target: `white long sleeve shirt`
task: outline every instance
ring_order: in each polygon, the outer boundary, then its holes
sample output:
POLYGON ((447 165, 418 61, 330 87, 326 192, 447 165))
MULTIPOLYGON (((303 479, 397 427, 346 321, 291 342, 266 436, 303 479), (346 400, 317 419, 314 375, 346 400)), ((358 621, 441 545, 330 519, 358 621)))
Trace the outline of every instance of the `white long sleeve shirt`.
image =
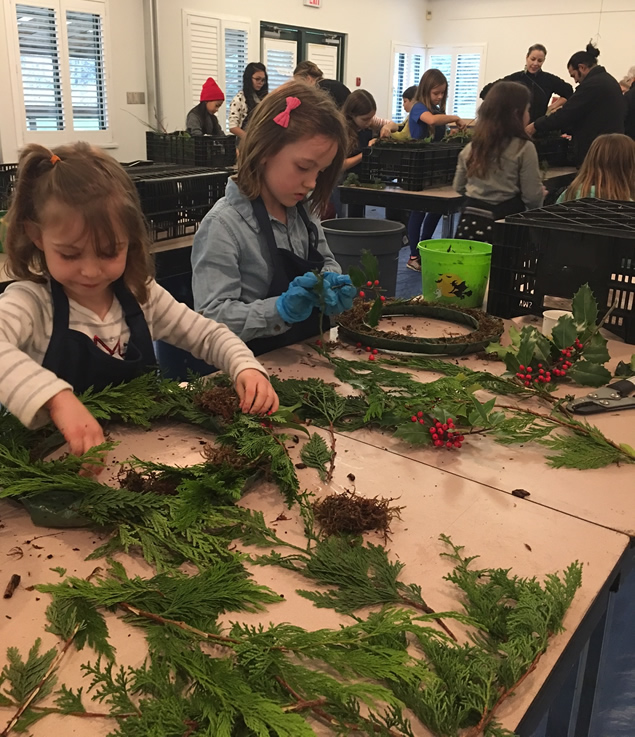
MULTIPOLYGON (((60 391, 73 388, 42 365, 52 334, 53 308, 50 285, 20 280, 10 285, 0 297, 0 403, 29 428, 35 428, 49 420, 48 412, 42 406, 60 391)), ((153 340, 162 340, 185 350, 226 372, 234 382, 240 372, 246 369, 256 369, 266 375, 266 371, 243 341, 222 324, 202 316, 176 300, 153 280, 149 288, 149 298, 142 308, 153 340)), ((118 359, 124 357, 130 334, 121 305, 115 297, 108 313, 101 319, 89 309, 69 298, 69 328, 86 334, 101 349, 118 359)))

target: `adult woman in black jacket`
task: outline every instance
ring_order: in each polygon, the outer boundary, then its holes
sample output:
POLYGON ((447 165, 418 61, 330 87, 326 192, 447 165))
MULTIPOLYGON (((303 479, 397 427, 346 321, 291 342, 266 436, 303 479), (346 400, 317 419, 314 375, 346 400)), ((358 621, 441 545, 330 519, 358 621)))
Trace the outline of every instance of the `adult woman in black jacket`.
MULTIPOLYGON (((528 49, 526 57, 526 64, 524 70, 505 76, 502 80, 518 82, 527 87, 530 93, 530 122, 545 115, 548 110, 552 112, 562 106, 573 93, 573 89, 571 85, 555 75, 541 70, 546 58, 547 50, 542 44, 535 44, 528 49), (551 99, 554 94, 560 96, 553 104, 549 105, 551 99)), ((483 100, 496 81, 485 86, 479 95, 483 100)))
POLYGON ((570 59, 568 63, 569 74, 578 84, 576 91, 562 107, 551 115, 539 118, 528 126, 527 131, 529 135, 540 134, 555 130, 570 132, 573 138, 576 166, 581 165, 593 141, 600 135, 610 133, 624 133, 625 103, 621 89, 616 79, 609 74, 604 67, 597 64, 599 50, 589 43, 584 51, 576 52, 570 59))

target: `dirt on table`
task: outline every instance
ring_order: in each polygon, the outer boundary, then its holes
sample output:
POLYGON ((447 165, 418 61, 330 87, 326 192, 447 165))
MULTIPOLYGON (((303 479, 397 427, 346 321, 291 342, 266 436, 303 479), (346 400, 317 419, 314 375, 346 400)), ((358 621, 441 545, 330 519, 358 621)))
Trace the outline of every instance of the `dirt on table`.
POLYGON ((343 493, 330 495, 313 503, 315 519, 324 534, 328 535, 343 534, 360 534, 365 532, 374 531, 381 532, 386 539, 390 531, 390 524, 394 518, 400 518, 400 512, 404 507, 389 506, 396 499, 375 497, 369 498, 361 496, 350 490, 343 493))
POLYGON ((129 468, 122 468, 117 475, 117 479, 121 487, 133 492, 152 493, 161 496, 172 496, 177 494, 177 487, 179 484, 179 479, 171 479, 163 476, 156 472, 139 473, 137 470, 129 468))
POLYGON ((200 407, 211 414, 219 416, 226 421, 230 421, 239 409, 240 405, 238 397, 235 391, 232 387, 218 386, 214 386, 201 392, 194 397, 194 404, 200 407))
POLYGON ((211 465, 224 467, 239 470, 245 467, 247 463, 247 459, 236 452, 235 449, 229 446, 219 446, 208 444, 203 447, 202 452, 203 456, 211 465))

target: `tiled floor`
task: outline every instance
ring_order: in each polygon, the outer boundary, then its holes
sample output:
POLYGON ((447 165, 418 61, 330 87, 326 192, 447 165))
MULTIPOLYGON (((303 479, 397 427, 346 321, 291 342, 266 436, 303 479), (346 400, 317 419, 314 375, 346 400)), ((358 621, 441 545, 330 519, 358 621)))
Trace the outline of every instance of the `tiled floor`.
MULTIPOLYGON (((587 737, 635 737, 635 569, 624 580, 612 603, 613 608, 602 655, 590 729, 587 737)), ((410 252, 409 246, 400 250, 396 292, 397 297, 407 298, 421 294, 421 274, 405 268, 410 252)), ((383 208, 367 208, 367 217, 382 218, 384 214, 383 208)), ((566 726, 561 734, 550 734, 546 737, 580 737, 578 732, 567 731, 566 726)), ((545 737, 546 720, 533 737, 545 737)), ((434 237, 440 238, 440 225, 434 237)))

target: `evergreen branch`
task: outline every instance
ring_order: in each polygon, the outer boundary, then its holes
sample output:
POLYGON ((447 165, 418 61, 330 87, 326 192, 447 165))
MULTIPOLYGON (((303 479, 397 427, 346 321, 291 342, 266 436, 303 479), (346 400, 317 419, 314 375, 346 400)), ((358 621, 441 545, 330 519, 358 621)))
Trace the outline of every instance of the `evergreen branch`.
MULTIPOLYGON (((7 737, 13 728, 32 703, 41 697, 41 693, 45 690, 50 690, 54 682, 52 677, 71 645, 75 636, 80 628, 81 624, 77 624, 59 652, 51 661, 45 673, 40 680, 35 686, 28 697, 23 702, 0 735, 0 737, 7 737)), ((35 648, 41 642, 37 639, 35 648)))
POLYGON ((333 448, 334 442, 334 437, 332 440, 332 448, 330 451, 323 438, 319 434, 314 432, 309 440, 303 446, 300 451, 300 456, 302 461, 306 466, 317 469, 323 483, 329 483, 332 478, 332 467, 335 452, 333 448), (331 463, 331 469, 327 471, 326 463, 331 463))

